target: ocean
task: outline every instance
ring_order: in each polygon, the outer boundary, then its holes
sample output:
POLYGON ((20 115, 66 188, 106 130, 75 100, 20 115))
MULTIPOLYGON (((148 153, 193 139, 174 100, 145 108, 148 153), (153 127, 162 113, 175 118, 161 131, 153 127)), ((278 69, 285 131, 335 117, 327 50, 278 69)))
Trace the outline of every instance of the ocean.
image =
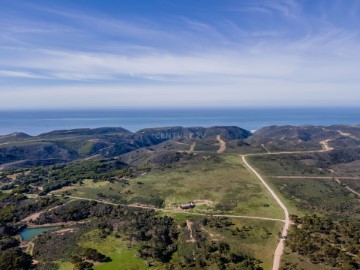
POLYGON ((155 127, 182 126, 199 126, 206 127, 218 125, 225 126, 238 126, 250 130, 256 130, 262 127, 272 125, 303 125, 307 124, 316 125, 349 124, 360 124, 360 108, 284 108, 280 109, 268 108, 256 108, 247 109, 244 108, 240 109, 130 109, 108 110, 59 110, 37 111, 0 111, 0 136, 14 132, 22 132, 33 135, 55 130, 82 128, 109 127, 122 127, 134 132, 144 128, 155 127))

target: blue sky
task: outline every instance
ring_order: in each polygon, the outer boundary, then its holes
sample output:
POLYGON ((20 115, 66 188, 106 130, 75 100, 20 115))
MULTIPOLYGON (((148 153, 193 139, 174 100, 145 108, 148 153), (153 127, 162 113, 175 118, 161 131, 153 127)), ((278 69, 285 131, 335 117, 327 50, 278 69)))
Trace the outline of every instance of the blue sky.
POLYGON ((84 0, 32 1, 0 0, 0 109, 53 108, 192 107, 233 107, 264 106, 268 107, 311 106, 358 106, 360 102, 360 0, 223 0, 139 0, 105 1, 84 0))

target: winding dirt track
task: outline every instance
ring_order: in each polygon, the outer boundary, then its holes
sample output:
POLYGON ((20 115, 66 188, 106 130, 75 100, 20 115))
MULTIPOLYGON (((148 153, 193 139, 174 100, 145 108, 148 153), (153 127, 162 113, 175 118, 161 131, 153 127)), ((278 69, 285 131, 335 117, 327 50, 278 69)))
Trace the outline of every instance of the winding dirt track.
POLYGON ((285 217, 285 223, 282 232, 282 236, 279 242, 274 254, 274 258, 272 270, 276 270, 280 269, 281 257, 284 251, 284 244, 290 225, 290 221, 289 214, 288 210, 284 204, 280 199, 263 178, 247 161, 245 157, 250 156, 269 155, 288 154, 315 153, 332 151, 334 149, 327 144, 334 139, 328 139, 319 142, 323 149, 318 150, 306 151, 294 151, 276 152, 257 154, 249 154, 241 156, 244 163, 256 176, 263 184, 268 190, 279 205, 283 209, 285 217))
POLYGON ((285 223, 282 232, 282 236, 280 241, 275 251, 274 256, 273 266, 272 269, 275 270, 279 269, 281 260, 281 257, 283 253, 284 247, 284 242, 287 235, 290 224, 289 212, 285 205, 270 187, 258 172, 247 162, 246 157, 248 155, 242 155, 242 159, 245 165, 252 171, 268 190, 276 201, 280 206, 283 209, 285 217, 285 223))
POLYGON ((217 134, 216 139, 220 144, 220 146, 218 150, 217 151, 218 154, 223 153, 226 149, 226 145, 225 141, 222 140, 219 134, 218 136, 217 134))
MULTIPOLYGON (((185 212, 188 214, 202 216, 208 216, 238 218, 252 219, 277 221, 284 222, 284 226, 282 232, 282 236, 279 242, 274 254, 274 258, 272 270, 278 270, 280 267, 281 259, 284 249, 284 243, 289 229, 290 223, 289 213, 288 210, 284 204, 263 178, 251 165, 247 162, 246 157, 251 156, 268 155, 291 154, 311 153, 328 152, 334 149, 327 144, 332 140, 330 139, 319 142, 322 147, 323 148, 319 150, 305 151, 293 151, 275 152, 256 154, 251 154, 241 155, 243 163, 247 166, 249 170, 253 172, 256 176, 268 190, 279 205, 284 211, 285 220, 278 219, 272 218, 249 216, 231 215, 214 215, 202 213, 193 213, 185 212)), ((153 207, 149 207, 140 205, 127 205, 109 202, 110 201, 99 200, 87 198, 77 197, 71 196, 67 196, 68 198, 80 200, 95 201, 101 203, 117 206, 124 206, 136 208, 151 209, 157 211, 167 212, 172 213, 183 213, 183 211, 167 209, 161 209, 153 207)), ((219 134, 216 138, 220 143, 220 147, 217 152, 219 154, 225 151, 226 147, 226 144, 221 138, 219 134)), ((57 195, 53 194, 56 196, 60 196, 62 195, 57 195)))
POLYGON ((37 220, 42 213, 48 212, 54 210, 71 202, 75 200, 74 199, 69 201, 64 204, 55 206, 49 209, 47 209, 43 211, 35 213, 27 217, 20 221, 25 222, 31 222, 37 220))
MULTIPOLYGON (((73 200, 77 200, 94 201, 105 204, 116 206, 121 206, 135 208, 148 209, 157 211, 161 212, 176 213, 186 213, 187 215, 204 216, 224 217, 233 218, 253 219, 260 220, 267 220, 274 221, 285 222, 284 220, 280 219, 263 217, 251 216, 234 215, 218 214, 214 214, 208 213, 210 214, 203 213, 185 212, 180 210, 166 209, 158 208, 149 206, 139 205, 132 205, 120 204, 107 201, 88 198, 71 196, 66 196, 69 198, 73 200)), ((54 196, 62 197, 61 196, 61 195, 54 194, 54 196)))

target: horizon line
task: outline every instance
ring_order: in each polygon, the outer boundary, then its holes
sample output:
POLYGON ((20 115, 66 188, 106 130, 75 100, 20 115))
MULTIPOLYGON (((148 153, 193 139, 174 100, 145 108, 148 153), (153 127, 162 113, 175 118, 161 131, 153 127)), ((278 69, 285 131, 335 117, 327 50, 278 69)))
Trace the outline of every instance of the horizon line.
POLYGON ((67 111, 71 112, 80 111, 106 111, 139 110, 179 110, 250 110, 254 109, 259 110, 263 109, 266 110, 288 109, 292 110, 301 109, 356 109, 360 110, 360 107, 355 105, 351 106, 343 105, 321 105, 317 106, 307 105, 303 105, 301 106, 183 106, 179 107, 169 106, 139 107, 135 106, 123 107, 125 106, 119 107, 67 107, 35 108, 31 107, 18 109, 19 108, 7 108, 1 109, 0 107, 0 112, 24 112, 35 111, 39 112, 46 111, 60 111, 62 112, 67 111))

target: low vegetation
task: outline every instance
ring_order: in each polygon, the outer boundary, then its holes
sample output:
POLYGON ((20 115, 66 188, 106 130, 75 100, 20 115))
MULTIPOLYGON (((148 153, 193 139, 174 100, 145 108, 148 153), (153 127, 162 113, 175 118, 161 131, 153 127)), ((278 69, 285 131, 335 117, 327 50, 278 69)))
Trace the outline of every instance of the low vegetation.
MULTIPOLYGON (((359 255, 360 253, 360 223, 345 220, 339 221, 333 221, 328 218, 324 218, 313 215, 301 217, 292 216, 294 223, 288 237, 287 244, 287 248, 289 252, 298 254, 298 257, 302 258, 314 265, 324 265, 338 269, 359 269, 360 265, 359 255)), ((301 261, 293 262, 285 261, 283 269, 298 269, 302 265, 301 261)))
POLYGON ((358 170, 360 154, 356 137, 359 133, 358 127, 274 127, 258 130, 254 135, 235 127, 146 129, 134 134, 123 129, 84 129, 52 132, 36 138, 22 134, 0 138, 3 144, 0 148, 0 269, 22 269, 61 270, 86 269, 111 270, 117 267, 124 270, 143 269, 250 269, 271 269, 275 249, 278 243, 283 224, 283 212, 266 188, 243 164, 239 154, 259 153, 248 157, 249 162, 259 171, 285 204, 292 215, 293 224, 285 241, 285 253, 282 260, 282 269, 306 270, 319 269, 359 269, 359 225, 360 211, 358 170), (42 227, 55 225, 56 229, 38 234, 28 242, 21 241, 18 233, 27 227, 42 227), (291 153, 279 155, 263 155, 268 152, 321 149, 320 141, 327 141, 334 150, 326 152, 291 153), (219 134, 227 143, 226 151, 220 155, 216 153, 219 146, 215 138, 219 134), (270 218, 275 220, 241 218, 237 215, 270 218), (194 151, 189 152, 190 146, 195 142, 194 151), (185 137, 193 131, 196 137, 185 137), (39 159, 33 157, 37 150, 39 159))

